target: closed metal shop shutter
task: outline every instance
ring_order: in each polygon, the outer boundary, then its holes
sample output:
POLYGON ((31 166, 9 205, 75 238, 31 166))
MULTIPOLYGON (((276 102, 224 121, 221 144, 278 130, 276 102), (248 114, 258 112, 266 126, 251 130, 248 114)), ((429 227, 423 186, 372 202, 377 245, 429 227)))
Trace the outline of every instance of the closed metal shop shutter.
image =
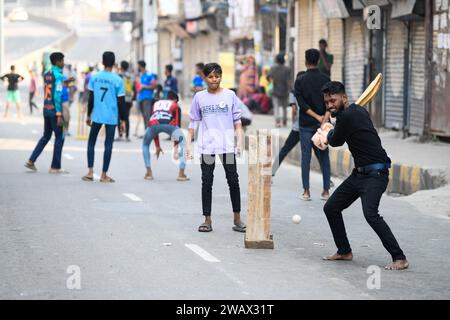
POLYGON ((344 57, 345 72, 344 76, 345 80, 346 91, 349 98, 350 102, 355 102, 363 92, 364 88, 364 69, 366 61, 365 54, 365 35, 364 30, 365 30, 360 18, 347 18, 345 21, 345 59, 344 57))
POLYGON ((405 60, 405 50, 407 43, 407 30, 405 26, 402 22, 390 19, 388 21, 387 31, 386 64, 385 100, 385 126, 388 128, 399 129, 403 128, 404 91, 405 80, 404 77, 405 68, 404 64, 405 60))
POLYGON ((296 44, 297 48, 296 71, 305 70, 305 58, 304 60, 305 51, 311 48, 318 48, 318 43, 321 38, 328 38, 327 20, 322 17, 318 5, 316 1, 308 0, 301 0, 297 2, 296 12, 297 28, 296 35, 297 33, 296 44))
POLYGON ((411 73, 410 111, 409 118, 409 132, 415 134, 423 134, 424 128, 424 114, 425 106, 424 102, 425 86, 425 47, 426 43, 425 38, 425 27, 424 22, 419 21, 417 22, 413 22, 411 26, 412 36, 412 52, 411 56, 412 60, 411 73))
POLYGON ((344 19, 329 19, 328 22, 329 37, 328 41, 329 47, 329 51, 334 57, 334 63, 331 70, 331 80, 343 82, 342 76, 344 47, 343 45, 344 41, 344 25, 343 27, 344 19))

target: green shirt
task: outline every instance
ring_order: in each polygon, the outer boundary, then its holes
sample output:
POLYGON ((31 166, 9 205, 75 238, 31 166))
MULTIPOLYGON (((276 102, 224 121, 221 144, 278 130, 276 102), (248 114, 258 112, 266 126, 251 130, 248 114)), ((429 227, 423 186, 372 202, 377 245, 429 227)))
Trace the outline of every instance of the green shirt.
MULTIPOLYGON (((322 59, 322 55, 319 60, 318 68, 320 71, 321 72, 329 76, 330 76, 330 70, 327 70, 325 64, 322 59)), ((325 58, 331 70, 331 66, 333 63, 334 59, 333 55, 326 52, 325 53, 325 58)))

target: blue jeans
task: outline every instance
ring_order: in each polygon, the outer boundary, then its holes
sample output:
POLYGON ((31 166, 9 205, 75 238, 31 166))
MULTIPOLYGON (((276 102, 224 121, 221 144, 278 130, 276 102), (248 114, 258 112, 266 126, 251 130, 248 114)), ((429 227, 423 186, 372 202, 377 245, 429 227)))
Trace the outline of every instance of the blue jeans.
MULTIPOLYGON (((106 134, 104 146, 105 148, 104 150, 103 165, 102 172, 107 172, 108 171, 111 159, 114 138, 116 125, 109 125, 105 124, 105 128, 106 134)), ((95 146, 98 134, 103 124, 92 122, 91 130, 89 134, 87 154, 88 162, 88 168, 94 168, 94 160, 95 146)))
POLYGON ((300 127, 301 158, 302 177, 303 189, 310 189, 309 179, 310 175, 310 165, 313 147, 318 158, 322 173, 323 177, 323 190, 330 190, 330 167, 329 152, 328 148, 323 151, 314 146, 313 142, 311 140, 313 136, 316 132, 318 128, 312 127, 300 127))
POLYGON ((178 141, 179 145, 179 158, 180 162, 179 165, 179 169, 181 170, 185 169, 186 165, 185 157, 184 155, 185 139, 181 129, 178 127, 167 124, 161 124, 153 126, 147 128, 143 141, 142 149, 144 161, 146 168, 151 168, 150 150, 150 144, 158 134, 163 132, 169 134, 174 141, 178 141))
POLYGON ((55 133, 55 140, 53 152, 53 157, 51 167, 53 169, 61 169, 61 160, 62 150, 64 142, 63 128, 57 125, 57 120, 56 116, 44 116, 44 133, 42 137, 39 141, 34 150, 29 160, 35 162, 44 149, 47 144, 50 140, 53 132, 55 133))

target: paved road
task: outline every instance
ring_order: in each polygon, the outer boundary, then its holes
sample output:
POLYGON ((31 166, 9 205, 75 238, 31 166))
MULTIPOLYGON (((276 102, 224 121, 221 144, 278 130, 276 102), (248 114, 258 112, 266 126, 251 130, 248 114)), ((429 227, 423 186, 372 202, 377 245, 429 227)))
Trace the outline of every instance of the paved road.
POLYGON ((119 30, 114 30, 109 22, 82 21, 77 31, 78 33, 79 39, 75 47, 71 51, 67 52, 66 61, 70 63, 75 63, 79 62, 84 63, 96 63, 101 62, 101 56, 104 51, 111 51, 115 52, 117 61, 127 59, 130 52, 130 47, 129 43, 124 42, 123 33, 119 30))
MULTIPOLYGON (((175 181, 177 168, 170 160, 169 151, 154 165, 155 181, 143 180, 144 170, 140 152, 140 140, 115 143, 110 173, 118 182, 108 185, 83 182, 80 178, 86 171, 86 142, 67 137, 64 151, 63 166, 70 171, 70 175, 54 176, 47 173, 51 157, 51 146, 42 155, 37 164, 38 173, 28 173, 23 166, 42 130, 42 119, 37 115, 19 121, 14 118, 0 121, 0 298, 17 299, 143 298, 150 299, 406 299, 426 298, 448 299, 450 295, 449 255, 450 243, 450 221, 420 214, 411 206, 390 197, 383 198, 381 209, 412 264, 411 270, 403 272, 381 271, 381 290, 368 290, 366 269, 371 265, 384 266, 390 258, 364 220, 359 203, 354 205, 344 214, 355 257, 354 262, 332 263, 321 261, 321 257, 336 251, 322 210, 323 202, 318 199, 321 176, 312 174, 313 202, 306 203, 299 200, 300 171, 295 166, 283 165, 273 183, 272 223, 275 245, 275 250, 248 250, 244 248, 244 235, 231 230, 232 222, 231 207, 223 171, 219 165, 216 170, 213 203, 214 233, 204 234, 195 231, 201 221, 200 174, 199 165, 189 165, 187 169, 191 181, 182 183, 175 181), (81 290, 67 290, 68 267, 74 265, 81 269, 81 290), (210 254, 216 262, 207 262, 208 257, 194 252, 199 247, 210 254), (291 222, 292 214, 300 214, 304 220, 298 226, 291 222)), ((247 173, 245 164, 239 166, 244 214, 247 206, 247 173)), ((98 175, 101 167, 101 153, 97 153, 95 169, 98 175)), ((97 148, 102 149, 102 137, 97 148)), ((165 150, 171 150, 165 141, 165 150)))
MULTIPOLYGON (((196 230, 201 221, 200 169, 198 165, 189 165, 187 171, 192 181, 182 183, 175 181, 177 168, 170 160, 170 152, 154 163, 155 180, 150 182, 143 179, 144 171, 140 148, 141 140, 134 139, 131 143, 116 143, 110 173, 118 182, 110 185, 83 182, 80 178, 86 171, 86 142, 69 137, 65 144, 63 165, 71 174, 56 177, 47 173, 51 157, 51 146, 47 148, 37 163, 38 173, 29 173, 23 166, 42 131, 41 115, 16 119, 13 112, 9 119, 0 118, 0 250, 0 299, 79 299, 116 298, 163 299, 406 299, 426 298, 448 299, 450 295, 449 255, 450 247, 450 220, 420 214, 415 208, 400 200, 384 197, 380 208, 412 263, 411 269, 401 273, 381 271, 381 289, 369 291, 367 268, 372 265, 383 266, 389 261, 389 256, 364 220, 359 203, 347 210, 345 217, 356 260, 349 263, 328 263, 321 261, 321 257, 336 251, 322 210, 323 202, 317 199, 320 190, 321 176, 312 173, 313 202, 300 202, 300 173, 298 168, 284 163, 273 183, 272 224, 276 250, 248 250, 244 248, 244 235, 232 231, 231 207, 223 170, 217 165, 213 201, 214 233, 201 235, 196 230), (67 289, 68 266, 78 266, 81 271, 81 290, 67 289), (298 226, 291 223, 292 214, 300 214, 304 220, 298 226)), ((127 45, 120 41, 121 33, 112 33, 107 25, 85 24, 79 44, 68 55, 68 61, 97 61, 103 51, 110 46, 121 56, 127 53, 127 45), (104 47, 93 46, 102 36, 109 37, 104 47)), ((239 166, 244 217, 247 205, 247 179, 246 164, 239 166)), ((96 173, 101 169, 101 153, 97 153, 96 173)), ((22 95, 26 97, 26 86, 22 86, 22 95)), ((0 100, 4 99, 4 91, 0 89, 0 100)), ((98 142, 99 152, 102 147, 101 137, 98 142)), ((75 132, 76 125, 73 121, 71 132, 75 132)), ((165 141, 165 148, 168 152, 171 148, 165 141)))
POLYGON ((48 45, 59 38, 64 35, 64 30, 60 30, 47 26, 43 24, 31 21, 21 22, 10 22, 6 19, 5 24, 5 63, 8 63, 25 55, 32 51, 48 45))

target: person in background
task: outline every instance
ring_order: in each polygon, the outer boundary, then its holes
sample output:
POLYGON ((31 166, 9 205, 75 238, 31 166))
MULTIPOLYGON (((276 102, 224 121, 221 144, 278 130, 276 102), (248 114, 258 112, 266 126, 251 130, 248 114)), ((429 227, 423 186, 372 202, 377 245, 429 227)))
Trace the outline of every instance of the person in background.
MULTIPOLYGON (((278 169, 284 159, 295 146, 299 143, 300 139, 299 125, 298 118, 298 105, 293 91, 291 91, 289 95, 289 105, 292 109, 292 128, 289 135, 279 153, 275 159, 272 168, 272 176, 276 176, 275 175, 278 169)), ((300 71, 295 78, 297 78, 304 74, 306 71, 300 71)))
MULTIPOLYGON (((305 51, 305 64, 307 69, 306 73, 296 79, 294 87, 294 91, 300 110, 299 117, 301 152, 302 155, 301 160, 303 192, 302 199, 306 201, 311 201, 310 184, 310 166, 313 148, 317 148, 311 140, 317 130, 324 123, 329 122, 330 114, 325 107, 324 97, 321 91, 322 87, 330 81, 329 77, 318 70, 318 63, 320 56, 319 50, 314 49, 310 49, 305 51)), ((317 150, 318 157, 323 179, 323 191, 321 195, 321 199, 326 201, 329 197, 330 181, 330 168, 329 149, 317 150)))
POLYGON ((134 136, 138 138, 142 138, 145 136, 141 136, 139 135, 139 131, 140 125, 143 119, 142 113, 140 108, 140 104, 138 100, 138 98, 140 90, 140 77, 139 75, 135 75, 134 81, 133 92, 133 99, 136 103, 134 104, 133 113, 135 117, 135 123, 136 123, 134 132, 134 136))
POLYGON ((266 93, 264 87, 259 87, 258 91, 254 93, 249 97, 245 98, 243 101, 249 108, 252 113, 263 114, 267 114, 272 108, 272 101, 268 95, 266 93))
POLYGON ((33 112, 33 107, 37 110, 39 110, 39 109, 34 101, 34 97, 38 96, 38 78, 34 70, 30 68, 29 72, 30 76, 29 98, 29 102, 30 114, 34 113, 33 112))
POLYGON ((262 74, 259 82, 259 86, 264 88, 265 92, 268 93, 269 91, 269 87, 272 81, 272 80, 269 74, 269 70, 270 70, 268 67, 264 67, 262 71, 262 74))
POLYGON ((152 107, 154 95, 154 91, 157 85, 157 75, 153 73, 148 72, 146 69, 146 65, 145 61, 140 60, 142 61, 138 61, 138 66, 140 77, 140 89, 138 97, 138 101, 140 106, 140 110, 143 118, 145 129, 147 128, 150 117, 152 113, 152 107))
POLYGON ((177 80, 172 74, 173 70, 173 66, 170 64, 165 66, 165 72, 166 80, 164 81, 163 94, 163 99, 167 99, 168 92, 172 91, 177 94, 178 94, 178 87, 177 80))
POLYGON ((319 47, 320 57, 318 65, 319 71, 323 73, 329 77, 331 77, 331 69, 334 61, 334 57, 333 55, 328 53, 327 51, 328 45, 327 41, 325 39, 321 39, 319 42, 319 47))
POLYGON ((63 125, 63 129, 64 135, 69 136, 70 136, 69 130, 70 116, 70 98, 68 78, 67 76, 63 76, 63 87, 61 99, 62 99, 62 109, 63 125))
POLYGON ((76 83, 78 94, 78 100, 79 104, 84 105, 86 104, 85 93, 84 83, 86 75, 86 74, 83 70, 80 75, 80 76, 77 77, 77 81, 76 83))
MULTIPOLYGON (((94 173, 93 169, 94 165, 95 147, 96 141, 100 130, 104 125, 106 134, 102 173, 100 178, 100 182, 105 183, 112 183, 116 181, 107 175, 109 169, 113 147, 115 128, 118 123, 119 113, 124 113, 125 107, 125 90, 123 80, 116 74, 112 72, 115 61, 115 53, 107 51, 103 53, 103 59, 104 70, 97 73, 91 78, 88 88, 89 89, 88 116, 86 122, 91 128, 89 135, 87 152, 88 168, 88 173, 82 177, 83 181, 94 181, 94 173)), ((120 114, 120 118, 124 118, 124 114, 120 114)))
POLYGON ((291 69, 285 65, 285 61, 284 54, 279 53, 275 59, 276 63, 270 70, 269 76, 272 78, 273 86, 272 98, 274 110, 275 124, 277 128, 281 127, 281 122, 285 128, 287 124, 287 110, 289 94, 289 91, 291 87, 290 74, 291 76, 291 69))
POLYGON ((194 95, 195 93, 206 89, 206 84, 203 78, 203 72, 204 64, 202 63, 197 63, 196 66, 196 74, 192 81, 191 87, 191 91, 192 91, 194 95))
POLYGON ((35 164, 36 161, 50 140, 54 132, 55 136, 55 140, 53 150, 53 157, 49 173, 56 174, 67 172, 61 168, 61 158, 64 141, 64 136, 62 128, 63 124, 62 113, 62 104, 61 99, 63 87, 63 78, 64 56, 61 52, 55 52, 50 55, 50 59, 52 66, 44 75, 44 90, 45 90, 43 111, 44 121, 44 134, 37 144, 29 159, 25 164, 25 167, 33 171, 37 171, 35 164))
POLYGON ((125 122, 125 132, 123 132, 123 127, 119 123, 118 127, 119 139, 120 140, 125 136, 126 141, 129 142, 131 141, 129 137, 130 125, 129 117, 132 106, 133 100, 133 79, 131 75, 128 70, 129 70, 129 63, 126 61, 121 61, 120 66, 120 71, 118 74, 122 79, 124 83, 125 93, 125 109, 122 113, 118 113, 124 115, 124 118, 120 118, 118 122, 123 121, 125 122))
POLYGON ((68 83, 69 95, 69 105, 71 106, 73 103, 75 99, 74 99, 76 92, 77 87, 76 86, 76 81, 77 75, 76 70, 70 63, 67 67, 67 78, 72 80, 67 82, 68 83))
POLYGON ((142 149, 144 161, 146 168, 146 172, 144 179, 149 180, 153 180, 153 173, 151 167, 150 151, 149 151, 151 143, 154 139, 156 147, 156 154, 157 160, 162 152, 160 144, 159 134, 164 132, 169 135, 174 142, 174 148, 173 152, 175 160, 179 160, 179 173, 176 180, 179 181, 188 181, 189 179, 185 174, 186 161, 185 160, 184 147, 186 143, 185 138, 180 128, 181 124, 181 110, 178 104, 178 95, 173 91, 169 91, 167 95, 167 99, 156 101, 153 107, 153 112, 143 140, 142 149))
MULTIPOLYGON (((292 89, 289 96, 289 105, 292 109, 292 128, 289 135, 279 153, 275 159, 273 163, 272 170, 272 176, 274 177, 284 159, 296 146, 300 140, 299 117, 298 119, 299 107, 293 91, 292 89)), ((320 160, 319 148, 313 148, 313 151, 319 162, 320 160)), ((305 71, 301 71, 297 73, 296 79, 305 74, 305 71)), ((330 179, 330 188, 334 187, 334 182, 330 179)))
POLYGON ((84 85, 84 91, 85 95, 84 98, 87 104, 89 97, 89 93, 88 86, 91 78, 94 74, 95 73, 95 69, 93 65, 89 65, 89 66, 86 73, 85 72, 84 85))
POLYGON ((243 101, 251 97, 251 95, 257 92, 259 85, 258 75, 256 70, 254 57, 250 55, 246 57, 245 62, 240 71, 240 75, 238 93, 239 98, 243 101))
POLYGON ((4 117, 7 118, 11 102, 16 104, 17 116, 21 119, 21 109, 20 102, 21 104, 20 93, 18 87, 18 83, 25 78, 15 72, 15 67, 13 64, 10 68, 11 72, 0 77, 3 82, 6 78, 8 82, 6 101, 6 107, 4 117))

